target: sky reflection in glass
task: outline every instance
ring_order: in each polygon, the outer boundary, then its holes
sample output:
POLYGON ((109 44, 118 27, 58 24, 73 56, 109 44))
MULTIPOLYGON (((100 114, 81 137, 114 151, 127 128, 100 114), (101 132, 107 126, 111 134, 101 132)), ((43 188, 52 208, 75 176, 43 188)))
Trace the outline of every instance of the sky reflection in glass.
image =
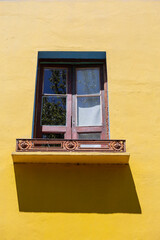
POLYGON ((100 92, 100 84, 99 73, 99 69, 81 69, 77 70, 77 93, 78 95, 95 94, 99 94, 100 92))

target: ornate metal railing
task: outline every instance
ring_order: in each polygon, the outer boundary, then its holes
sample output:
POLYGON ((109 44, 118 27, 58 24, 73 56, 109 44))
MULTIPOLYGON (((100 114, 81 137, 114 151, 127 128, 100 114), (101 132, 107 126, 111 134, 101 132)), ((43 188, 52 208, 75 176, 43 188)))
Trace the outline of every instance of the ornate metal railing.
POLYGON ((72 151, 79 152, 92 152, 90 151, 99 152, 126 152, 126 141, 124 140, 75 140, 55 139, 17 139, 16 142, 16 151, 18 152, 22 152, 45 151, 66 152, 74 152, 72 151))

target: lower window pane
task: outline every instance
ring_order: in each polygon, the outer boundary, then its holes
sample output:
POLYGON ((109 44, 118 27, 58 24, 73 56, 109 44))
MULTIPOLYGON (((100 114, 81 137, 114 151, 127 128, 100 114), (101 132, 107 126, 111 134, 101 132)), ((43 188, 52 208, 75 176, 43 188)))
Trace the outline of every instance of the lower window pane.
POLYGON ((97 97, 78 97, 77 100, 77 126, 101 126, 102 124, 101 108, 100 105, 100 98, 99 96, 97 97))
POLYGON ((62 133, 46 133, 48 134, 44 134, 41 136, 45 139, 64 139, 64 134, 62 133))
POLYGON ((57 125, 61 126, 66 125, 66 97, 61 97, 53 96, 55 97, 48 96, 50 97, 43 97, 42 102, 42 106, 41 123, 43 125, 52 125, 57 126, 57 125))
POLYGON ((80 133, 78 134, 79 138, 79 139, 86 140, 84 139, 91 140, 100 140, 100 133, 80 133))

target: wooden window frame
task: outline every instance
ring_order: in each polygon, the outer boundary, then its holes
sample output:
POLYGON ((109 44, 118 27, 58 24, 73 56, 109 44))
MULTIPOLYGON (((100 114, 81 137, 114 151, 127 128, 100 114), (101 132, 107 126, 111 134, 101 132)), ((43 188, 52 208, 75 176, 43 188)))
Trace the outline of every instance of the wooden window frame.
POLYGON ((102 59, 55 59, 39 59, 38 64, 38 70, 36 90, 35 108, 34 125, 33 138, 42 138, 42 133, 46 134, 47 133, 64 133, 64 139, 78 139, 78 133, 83 133, 102 132, 101 136, 101 140, 109 139, 108 103, 107 79, 106 60, 102 59), (73 114, 75 108, 76 88, 75 84, 76 82, 75 78, 76 74, 75 68, 100 68, 101 96, 102 108, 102 126, 95 126, 89 127, 75 126, 74 121, 76 124, 75 114, 73 114), (67 68, 68 70, 67 79, 68 77, 68 91, 66 94, 67 99, 66 103, 67 105, 66 126, 57 126, 41 125, 41 119, 40 121, 41 115, 42 96, 43 80, 43 74, 44 68, 51 68, 67 68), (71 99, 73 95, 73 100, 71 99))

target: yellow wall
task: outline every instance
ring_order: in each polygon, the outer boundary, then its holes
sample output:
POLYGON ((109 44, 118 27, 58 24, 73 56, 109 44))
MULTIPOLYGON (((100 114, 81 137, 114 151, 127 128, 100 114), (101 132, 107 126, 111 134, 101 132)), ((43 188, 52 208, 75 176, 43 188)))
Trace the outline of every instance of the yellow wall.
POLYGON ((40 240, 44 239, 69 240, 76 240, 80 239, 87 240, 117 240, 121 239, 138 240, 160 240, 160 206, 159 202, 160 196, 160 182, 159 178, 160 164, 160 92, 160 1, 136 1, 130 0, 126 1, 90 0, 62 0, 60 1, 0 1, 0 87, 1 91, 0 98, 0 124, 1 128, 0 147, 0 240, 40 240), (13 164, 11 154, 15 149, 15 138, 31 138, 35 79, 36 75, 37 51, 107 51, 107 59, 109 94, 110 130, 112 139, 127 139, 127 151, 131 153, 129 166, 75 166, 40 164, 13 164))

